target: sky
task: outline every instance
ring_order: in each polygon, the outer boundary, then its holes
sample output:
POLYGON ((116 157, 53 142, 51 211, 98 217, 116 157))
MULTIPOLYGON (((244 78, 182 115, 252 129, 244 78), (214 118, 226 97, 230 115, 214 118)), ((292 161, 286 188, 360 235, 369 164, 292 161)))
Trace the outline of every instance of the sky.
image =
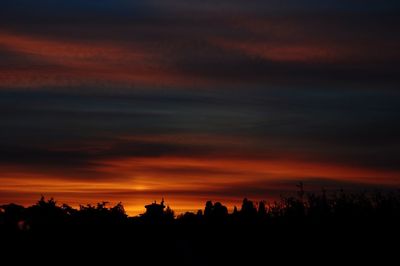
POLYGON ((1 0, 0 5, 0 204, 13 202, 26 205, 32 205, 43 195, 74 206, 103 201, 122 202, 130 215, 143 213, 145 204, 162 198, 178 212, 202 209, 206 200, 223 201, 230 209, 245 197, 255 200, 273 200, 296 191, 296 184, 302 180, 307 191, 342 188, 348 191, 400 188, 400 24, 400 3, 396 0, 349 0, 345 1, 289 0, 218 0, 144 0, 1 0))

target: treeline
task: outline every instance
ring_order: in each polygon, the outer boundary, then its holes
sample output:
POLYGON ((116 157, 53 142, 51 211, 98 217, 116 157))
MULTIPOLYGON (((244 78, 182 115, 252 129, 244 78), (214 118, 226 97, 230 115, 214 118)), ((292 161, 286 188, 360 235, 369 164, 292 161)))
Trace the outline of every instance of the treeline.
POLYGON ((2 231, 26 231, 43 229, 60 228, 70 226, 80 227, 101 226, 130 226, 147 224, 206 225, 220 224, 237 225, 247 224, 268 225, 305 224, 315 225, 332 224, 372 223, 398 224, 400 220, 400 192, 385 193, 381 192, 369 193, 346 193, 342 191, 330 194, 325 191, 318 193, 306 193, 301 189, 296 197, 283 197, 279 200, 270 203, 264 201, 254 202, 245 198, 240 208, 234 208, 233 212, 229 213, 227 207, 219 202, 206 201, 204 210, 200 210, 196 213, 188 212, 176 216, 171 208, 161 208, 161 213, 154 213, 149 209, 143 214, 136 217, 128 217, 121 202, 114 206, 110 206, 105 202, 94 205, 82 205, 77 209, 65 204, 60 205, 53 199, 46 200, 43 196, 35 205, 26 208, 17 204, 0 205, 0 227, 2 231))

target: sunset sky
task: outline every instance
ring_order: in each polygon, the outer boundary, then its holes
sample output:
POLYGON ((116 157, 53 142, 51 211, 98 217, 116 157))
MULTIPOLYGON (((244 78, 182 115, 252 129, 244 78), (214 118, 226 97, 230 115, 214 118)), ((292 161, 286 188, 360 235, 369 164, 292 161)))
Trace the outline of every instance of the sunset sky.
POLYGON ((350 0, 344 1, 322 0, 146 0, 0 0, 0 204, 12 202, 27 205, 33 204, 43 195, 74 206, 102 201, 123 202, 129 214, 134 215, 144 211, 143 204, 162 198, 178 212, 203 208, 205 200, 219 200, 231 208, 245 197, 255 200, 272 200, 294 191, 298 182, 303 180, 306 190, 317 191, 323 188, 352 190, 400 188, 400 4, 398 0, 350 0))

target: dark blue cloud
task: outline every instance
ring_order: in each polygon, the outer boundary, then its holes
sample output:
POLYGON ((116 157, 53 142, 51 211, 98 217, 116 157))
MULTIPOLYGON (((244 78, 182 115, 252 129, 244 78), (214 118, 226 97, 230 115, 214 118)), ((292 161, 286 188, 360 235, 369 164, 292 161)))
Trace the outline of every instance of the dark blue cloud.
POLYGON ((154 90, 150 92, 103 93, 97 92, 82 94, 63 92, 0 92, 1 120, 0 142, 4 161, 11 160, 15 162, 58 160, 61 164, 69 155, 72 162, 77 162, 97 160, 101 158, 114 158, 169 155, 188 156, 220 156, 245 153, 249 157, 278 157, 284 154, 298 155, 311 161, 333 162, 348 165, 355 165, 380 169, 399 169, 400 129, 397 122, 400 117, 400 110, 398 103, 400 96, 397 91, 360 90, 343 88, 326 90, 298 88, 227 91, 223 90, 198 92, 194 91, 166 91, 154 90), (144 140, 120 140, 125 136, 157 136, 167 134, 182 136, 189 134, 204 134, 212 136, 224 136, 235 139, 240 142, 221 146, 217 142, 201 146, 190 143, 171 143, 167 140, 152 141, 144 140), (80 145, 90 144, 96 142, 110 147, 95 153, 80 150, 80 145), (65 149, 66 143, 75 143, 76 152, 48 151, 49 147, 65 149), (256 144, 243 147, 240 140, 251 140, 256 144))
MULTIPOLYGON (((17 36, 28 43, 36 38, 45 43, 84 43, 94 45, 101 42, 127 50, 142 47, 144 54, 155 55, 153 70, 163 67, 188 80, 205 81, 192 86, 184 84, 122 86, 112 81, 90 87, 79 84, 66 87, 36 87, 32 89, 0 87, 0 163, 41 166, 48 165, 80 169, 99 160, 138 156, 153 157, 167 155, 186 156, 240 156, 251 158, 294 156, 309 160, 388 170, 400 170, 400 111, 399 28, 399 1, 321 1, 317 0, 287 1, 247 1, 175 0, 171 1, 87 0, 3 0, 0 4, 0 23, 7 36, 17 36), (249 55, 245 49, 226 49, 211 40, 217 37, 231 43, 248 44, 261 43, 274 48, 287 47, 295 49, 316 46, 338 53, 332 60, 277 60, 261 54, 249 55), (218 143, 206 145, 139 140, 121 141, 120 136, 167 135, 181 136, 188 133, 231 138, 237 141, 225 146, 218 143), (93 153, 80 147, 95 142, 109 147, 93 153), (241 140, 249 142, 248 146, 242 145, 241 140), (64 150, 70 144, 72 149, 64 150)), ((74 52, 70 52, 70 65, 59 67, 53 51, 51 59, 23 49, 14 49, 8 45, 0 46, 0 71, 41 68, 61 72, 73 67, 74 52)), ((102 70, 126 70, 124 65, 111 61, 118 67, 102 70)), ((80 74, 91 70, 82 67, 80 74)), ((178 173, 187 169, 174 169, 178 173)))

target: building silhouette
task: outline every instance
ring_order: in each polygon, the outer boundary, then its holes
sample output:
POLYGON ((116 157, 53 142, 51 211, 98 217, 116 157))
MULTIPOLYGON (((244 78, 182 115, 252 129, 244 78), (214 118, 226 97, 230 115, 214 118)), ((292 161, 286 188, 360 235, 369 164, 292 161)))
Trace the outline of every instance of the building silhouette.
POLYGON ((164 214, 164 210, 166 207, 164 204, 164 200, 163 198, 160 204, 159 204, 155 201, 151 204, 145 205, 146 211, 144 215, 146 217, 154 219, 161 218, 162 218, 164 214))

